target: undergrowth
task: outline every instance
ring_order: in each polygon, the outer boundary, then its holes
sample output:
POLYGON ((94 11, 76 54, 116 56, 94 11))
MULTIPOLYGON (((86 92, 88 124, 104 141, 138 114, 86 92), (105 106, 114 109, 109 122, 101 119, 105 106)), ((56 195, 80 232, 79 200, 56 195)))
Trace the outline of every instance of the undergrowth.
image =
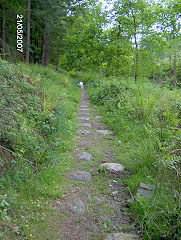
POLYGON ((95 105, 99 105, 99 110, 104 117, 104 122, 108 124, 110 128, 115 134, 120 144, 115 146, 116 152, 116 160, 124 165, 132 174, 125 181, 128 186, 130 191, 135 197, 136 201, 130 205, 130 207, 136 218, 145 239, 152 239, 157 240, 164 239, 166 240, 181 239, 181 196, 180 192, 181 162, 181 151, 180 147, 181 133, 180 127, 181 101, 180 90, 171 90, 162 86, 154 85, 146 79, 140 79, 136 84, 132 78, 120 77, 111 77, 107 78, 100 75, 96 75, 90 74, 88 78, 87 74, 84 80, 87 86, 89 95, 95 105), (153 185, 154 190, 152 198, 146 198, 136 195, 136 190, 141 182, 153 185))
POLYGON ((62 196, 65 182, 64 175, 73 164, 70 159, 68 151, 73 147, 73 141, 71 140, 75 134, 75 112, 80 101, 80 90, 68 74, 61 74, 50 69, 37 65, 32 65, 28 66, 22 63, 16 65, 0 60, 0 79, 1 83, 0 88, 1 95, 0 102, 0 106, 2 110, 0 120, 0 152, 1 156, 0 167, 1 176, 0 181, 0 238, 4 239, 44 239, 45 235, 51 238, 47 219, 49 215, 54 214, 50 206, 49 201, 62 196))

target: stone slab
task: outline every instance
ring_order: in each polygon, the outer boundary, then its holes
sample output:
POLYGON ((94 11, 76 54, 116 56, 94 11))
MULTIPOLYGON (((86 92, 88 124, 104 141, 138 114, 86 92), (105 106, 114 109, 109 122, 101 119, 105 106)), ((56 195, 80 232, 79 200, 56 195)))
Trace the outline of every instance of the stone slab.
POLYGON ((90 109, 88 108, 79 108, 79 111, 88 111, 90 109))
POLYGON ((124 170, 124 166, 122 164, 114 163, 105 163, 101 165, 101 168, 105 168, 108 172, 113 173, 119 173, 123 171, 124 170))
POLYGON ((80 126, 91 127, 91 123, 79 123, 78 126, 80 126))
POLYGON ((137 192, 138 194, 145 198, 151 198, 153 194, 153 192, 145 189, 139 188, 138 187, 137 192))
POLYGON ((73 172, 69 172, 67 175, 68 178, 72 180, 86 182, 88 182, 92 180, 92 176, 91 176, 90 172, 82 171, 77 171, 73 172))
POLYGON ((153 194, 153 186, 149 184, 141 183, 140 184, 138 190, 137 188, 137 193, 143 197, 146 198, 151 198, 153 194))
POLYGON ((88 105, 84 104, 86 105, 80 105, 79 109, 80 108, 88 108, 88 105))
POLYGON ((90 142, 84 141, 80 141, 78 144, 82 147, 88 147, 90 144, 90 142))
POLYGON ((106 135, 111 134, 112 134, 112 132, 108 130, 96 130, 97 133, 106 135))
POLYGON ((75 157, 80 160, 91 161, 93 158, 92 154, 85 152, 81 152, 77 154, 76 153, 75 157))
POLYGON ((86 121, 91 120, 87 117, 81 116, 83 117, 78 117, 75 119, 80 120, 84 120, 86 121))
POLYGON ((151 191, 153 190, 153 186, 149 184, 141 183, 140 184, 140 188, 141 188, 151 191))
POLYGON ((80 134, 82 134, 86 135, 90 133, 89 131, 85 130, 78 130, 76 131, 80 134))

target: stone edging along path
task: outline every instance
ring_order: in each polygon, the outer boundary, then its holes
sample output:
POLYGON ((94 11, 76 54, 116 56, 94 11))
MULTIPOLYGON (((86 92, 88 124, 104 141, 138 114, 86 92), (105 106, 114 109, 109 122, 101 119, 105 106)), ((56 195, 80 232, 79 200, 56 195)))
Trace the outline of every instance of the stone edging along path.
POLYGON ((77 118, 79 128, 78 133, 78 138, 76 142, 76 147, 72 153, 75 163, 75 169, 74 169, 66 174, 66 178, 71 181, 71 189, 67 191, 65 198, 61 202, 57 202, 57 206, 64 217, 60 225, 61 231, 60 240, 131 240, 142 239, 137 230, 128 210, 127 201, 130 197, 127 195, 127 191, 121 180, 126 177, 126 171, 120 163, 116 163, 113 148, 114 135, 101 123, 101 116, 96 116, 96 110, 94 109, 90 110, 88 106, 90 102, 87 96, 84 88, 82 91, 82 99, 77 118))

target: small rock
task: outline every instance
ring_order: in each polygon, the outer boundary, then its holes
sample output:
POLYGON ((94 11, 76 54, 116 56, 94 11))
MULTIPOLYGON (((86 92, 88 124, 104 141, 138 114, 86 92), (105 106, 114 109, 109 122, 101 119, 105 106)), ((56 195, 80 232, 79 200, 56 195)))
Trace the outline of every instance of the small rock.
POLYGON ((96 224, 92 223, 94 224, 89 224, 91 223, 87 224, 84 226, 88 231, 94 232, 98 232, 98 226, 97 228, 96 224))
POLYGON ((102 219, 103 221, 108 223, 112 223, 112 221, 110 217, 106 216, 105 215, 102 219))
POLYGON ((79 111, 88 111, 90 109, 88 108, 79 108, 79 111))
POLYGON ((86 152, 83 152, 76 154, 75 157, 80 160, 91 161, 93 157, 92 154, 86 152))
POLYGON ((80 108, 88 107, 88 104, 84 103, 86 104, 80 104, 80 108))
POLYGON ((122 192, 115 191, 113 193, 112 191, 113 198, 114 200, 120 202, 124 202, 124 199, 122 194, 120 193, 122 192))
POLYGON ((86 222, 88 220, 84 217, 83 216, 80 220, 84 222, 86 222))
POLYGON ((112 195, 118 194, 118 191, 114 191, 113 193, 112 191, 112 195))
POLYGON ((134 202, 135 200, 132 196, 131 198, 127 200, 128 205, 129 204, 134 202))
POLYGON ((151 198, 153 194, 153 186, 148 184, 142 183, 140 183, 138 190, 137 188, 137 193, 145 198, 151 198))
POLYGON ((86 182, 88 182, 92 180, 92 176, 91 176, 90 172, 82 171, 77 171, 75 172, 69 172, 67 175, 67 177, 71 179, 72 180, 86 182))
POLYGON ((104 134, 105 135, 112 134, 112 132, 108 130, 96 130, 97 133, 104 134))
POLYGON ((76 114, 80 116, 85 115, 90 115, 90 113, 88 112, 83 112, 79 113, 79 112, 76 114))
POLYGON ((90 144, 90 142, 84 141, 79 141, 79 145, 83 146, 81 147, 89 146, 90 144))
POLYGON ((78 130, 76 131, 80 134, 82 134, 86 135, 90 133, 89 131, 85 130, 78 130))
POLYGON ((108 234, 105 239, 106 240, 135 240, 139 239, 137 235, 136 234, 124 233, 120 232, 122 233, 118 233, 108 234))
POLYGON ((119 224, 119 229, 122 231, 127 232, 134 231, 134 229, 135 229, 133 225, 129 224, 119 224))
POLYGON ((98 119, 104 117, 102 116, 97 116, 94 118, 98 119))
POLYGON ((70 208, 70 211, 76 214, 83 214, 85 210, 85 204, 79 199, 75 199, 74 201, 73 199, 73 204, 70 208))
POLYGON ((137 192, 138 194, 145 198, 151 198, 153 194, 153 192, 145 189, 139 188, 138 187, 137 192))
POLYGON ((141 183, 140 184, 140 188, 147 189, 147 190, 152 191, 153 190, 153 186, 149 184, 141 183))
POLYGON ((102 163, 107 163, 107 160, 101 160, 102 163))
POLYGON ((83 120, 87 121, 90 120, 88 117, 78 117, 75 119, 79 120, 83 120))
POLYGON ((78 126, 80 126, 91 127, 91 123, 79 123, 78 126))
POLYGON ((101 168, 106 168, 107 171, 111 173, 119 173, 123 171, 124 170, 124 166, 122 164, 114 163, 105 163, 101 165, 101 168))

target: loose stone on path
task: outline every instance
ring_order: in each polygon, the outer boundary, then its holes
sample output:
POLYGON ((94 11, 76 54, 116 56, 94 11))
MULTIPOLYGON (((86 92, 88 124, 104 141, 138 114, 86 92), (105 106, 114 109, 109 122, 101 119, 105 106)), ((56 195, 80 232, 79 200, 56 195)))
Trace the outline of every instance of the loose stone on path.
POLYGON ((90 143, 91 142, 85 141, 80 141, 77 143, 81 146, 79 147, 89 147, 90 143))
POLYGON ((79 108, 79 111, 88 111, 90 109, 88 108, 79 108))
POLYGON ((84 134, 85 135, 91 133, 89 131, 85 130, 78 130, 76 131, 80 134, 84 134))
POLYGON ((82 152, 77 154, 76 153, 75 157, 80 160, 82 160, 91 161, 93 158, 92 154, 86 152, 82 152))
POLYGON ((124 170, 124 166, 122 164, 114 163, 105 163, 101 165, 101 168, 105 168, 108 172, 113 173, 119 173, 123 171, 124 170))
POLYGON ((80 126, 91 127, 91 123, 79 123, 78 126, 80 126))
POLYGON ((88 112, 79 112, 76 114, 80 116, 85 115, 90 115, 90 113, 88 112))
POLYGON ((92 176, 91 176, 90 172, 82 171, 77 171, 73 172, 69 172, 67 175, 68 178, 72 180, 86 182, 88 182, 92 180, 92 176))
POLYGON ((137 240, 139 239, 137 235, 136 234, 124 233, 120 232, 122 233, 118 233, 108 234, 105 239, 106 240, 137 240))
POLYGON ((75 214, 83 214, 85 210, 85 206, 84 202, 83 202, 79 199, 75 199, 74 198, 73 203, 70 208, 70 211, 74 213, 75 214))
POLYGON ((97 133, 104 134, 105 135, 112 134, 112 132, 108 130, 96 130, 97 133))
POLYGON ((87 121, 90 120, 88 117, 84 117, 82 116, 83 117, 78 117, 75 119, 79 120, 83 120, 87 121))
POLYGON ((83 105, 78 108, 84 108, 89 109, 87 105, 83 105))
POLYGON ((84 223, 83 226, 85 229, 91 232, 98 232, 99 230, 96 224, 92 223, 84 223))

